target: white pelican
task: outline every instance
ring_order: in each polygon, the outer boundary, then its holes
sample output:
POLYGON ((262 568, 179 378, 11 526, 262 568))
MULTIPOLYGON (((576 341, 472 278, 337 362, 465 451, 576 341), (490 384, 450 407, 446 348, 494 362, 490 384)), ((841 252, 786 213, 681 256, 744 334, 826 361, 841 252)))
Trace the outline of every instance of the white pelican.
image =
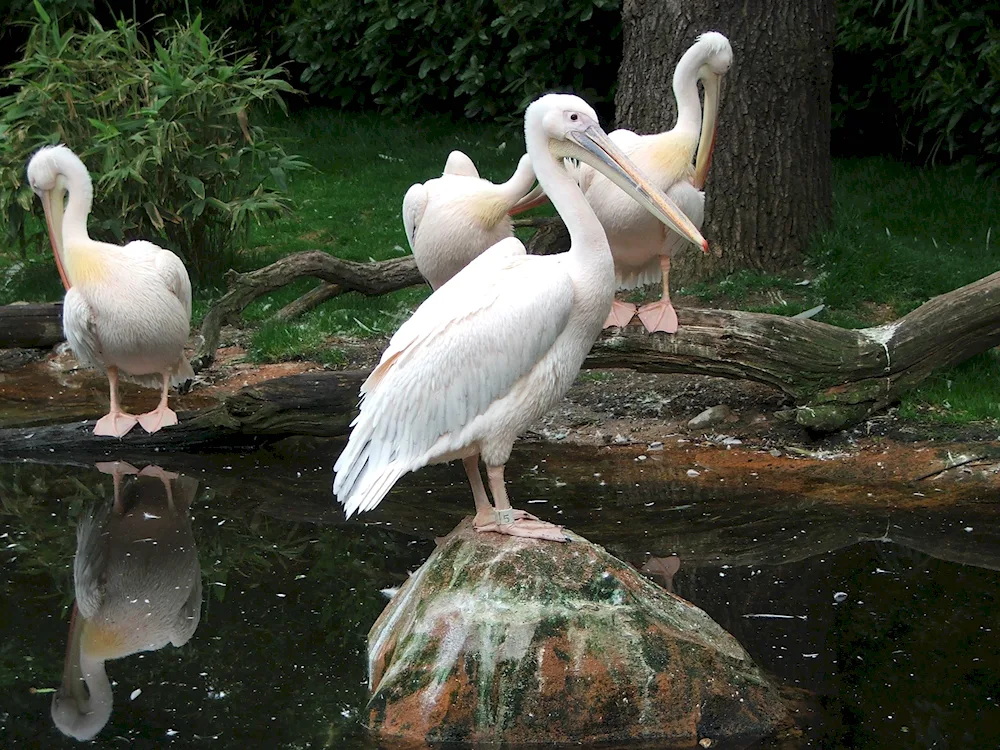
POLYGON ((567 391, 601 328, 614 294, 614 270, 606 235, 575 181, 564 168, 563 157, 587 162, 611 178, 651 212, 700 245, 706 244, 695 227, 615 146, 599 126, 593 109, 576 96, 551 94, 534 101, 525 112, 525 144, 537 177, 570 231, 571 247, 564 255, 530 256, 517 238, 505 239, 487 250, 431 295, 395 333, 379 364, 361 388, 362 402, 348 444, 335 464, 334 490, 347 516, 374 508, 402 475, 426 465, 461 458, 473 488, 477 530, 562 541, 566 538, 561 528, 512 509, 505 489, 504 468, 518 434, 548 410, 567 391), (479 472, 479 456, 484 460, 495 509, 490 503, 479 472))
MULTIPOLYGON (((707 32, 700 36, 678 61, 673 78, 673 89, 677 104, 677 123, 673 129, 662 133, 641 136, 627 130, 616 130, 608 136, 674 201, 699 229, 703 224, 705 196, 703 190, 714 147, 721 78, 731 66, 733 54, 728 38, 716 32, 707 32), (698 80, 702 80, 705 92, 704 119, 697 87, 698 80), (691 164, 697 147, 697 163, 692 171, 691 164)), ((585 165, 580 165, 579 179, 589 202, 606 230, 614 259, 618 289, 629 289, 662 280, 662 299, 639 308, 638 316, 648 331, 676 332, 678 326, 676 313, 670 300, 669 271, 672 256, 688 241, 658 222, 612 183, 585 165)), ((615 300, 605 326, 626 326, 637 312, 635 305, 615 300)))
POLYGON ((110 411, 95 424, 94 435, 122 437, 138 422, 149 433, 177 423, 176 413, 167 406, 169 384, 182 382, 195 376, 183 352, 189 333, 191 310, 191 285, 185 266, 175 254, 146 241, 132 241, 123 247, 96 241, 88 237, 87 222, 94 194, 89 173, 80 159, 67 147, 60 145, 40 149, 30 160, 27 170, 29 183, 42 202, 56 263, 66 291, 63 312, 63 327, 68 341, 81 364, 106 371, 110 386, 110 411), (140 384, 162 388, 159 406, 151 412, 137 417, 122 411, 118 397, 119 374, 140 384))
POLYGON ((406 235, 420 272, 435 290, 488 248, 513 234, 511 218, 514 208, 528 193, 535 179, 529 158, 523 155, 509 181, 498 185, 481 178, 472 160, 461 151, 451 151, 442 176, 410 187, 403 198, 402 213, 406 235))
POLYGON ((94 508, 82 518, 77 529, 77 548, 74 564, 75 596, 61 685, 52 696, 51 719, 62 733, 80 740, 92 739, 105 726, 112 712, 113 697, 104 662, 139 652, 161 649, 169 642, 178 648, 191 638, 199 623, 202 598, 201 574, 188 510, 197 490, 197 481, 149 465, 140 472, 123 461, 97 465, 102 472, 114 474, 114 503, 94 508), (138 474, 134 482, 122 489, 123 474, 138 474))

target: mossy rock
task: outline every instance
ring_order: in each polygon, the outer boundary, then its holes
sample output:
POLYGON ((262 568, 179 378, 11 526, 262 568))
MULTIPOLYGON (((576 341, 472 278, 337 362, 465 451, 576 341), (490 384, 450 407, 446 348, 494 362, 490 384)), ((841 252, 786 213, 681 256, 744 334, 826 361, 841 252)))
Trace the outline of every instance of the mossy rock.
POLYGON ((573 542, 563 544, 476 533, 468 518, 441 542, 429 559, 397 593, 369 632, 370 727, 382 738, 421 742, 579 743, 651 741, 691 744, 707 737, 714 741, 768 735, 787 715, 776 691, 739 643, 696 606, 660 588, 602 548, 570 533, 573 542))

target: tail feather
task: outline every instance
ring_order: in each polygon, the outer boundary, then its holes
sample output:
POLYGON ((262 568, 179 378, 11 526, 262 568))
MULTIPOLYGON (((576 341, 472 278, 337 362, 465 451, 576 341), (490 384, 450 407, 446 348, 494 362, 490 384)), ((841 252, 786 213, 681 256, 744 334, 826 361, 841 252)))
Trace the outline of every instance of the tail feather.
POLYGON ((345 516, 349 518, 356 513, 360 513, 374 509, 388 493, 403 474, 407 473, 407 468, 398 462, 394 462, 373 471, 368 463, 360 473, 357 479, 346 491, 338 495, 338 499, 344 507, 345 516))

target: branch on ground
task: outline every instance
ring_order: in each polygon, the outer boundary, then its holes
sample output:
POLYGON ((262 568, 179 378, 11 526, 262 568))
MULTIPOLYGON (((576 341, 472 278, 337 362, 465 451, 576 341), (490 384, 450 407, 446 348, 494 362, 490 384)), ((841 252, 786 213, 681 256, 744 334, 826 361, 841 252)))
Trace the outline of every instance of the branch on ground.
POLYGON ((229 290, 211 308, 203 321, 201 330, 202 342, 191 363, 195 370, 200 371, 212 363, 218 346, 221 327, 235 318, 254 300, 302 277, 313 277, 339 287, 341 291, 355 291, 371 296, 383 294, 424 282, 412 256, 372 263, 360 263, 344 260, 320 251, 310 251, 290 255, 266 267, 243 274, 232 273, 228 276, 229 290))

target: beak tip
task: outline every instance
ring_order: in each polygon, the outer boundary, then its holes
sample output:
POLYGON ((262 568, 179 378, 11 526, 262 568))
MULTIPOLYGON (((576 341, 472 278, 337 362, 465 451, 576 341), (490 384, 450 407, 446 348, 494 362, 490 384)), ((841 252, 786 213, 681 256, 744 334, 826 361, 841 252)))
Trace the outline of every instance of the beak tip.
POLYGON ((701 246, 703 253, 708 254, 709 250, 709 245, 707 241, 703 239, 701 245, 701 246))

